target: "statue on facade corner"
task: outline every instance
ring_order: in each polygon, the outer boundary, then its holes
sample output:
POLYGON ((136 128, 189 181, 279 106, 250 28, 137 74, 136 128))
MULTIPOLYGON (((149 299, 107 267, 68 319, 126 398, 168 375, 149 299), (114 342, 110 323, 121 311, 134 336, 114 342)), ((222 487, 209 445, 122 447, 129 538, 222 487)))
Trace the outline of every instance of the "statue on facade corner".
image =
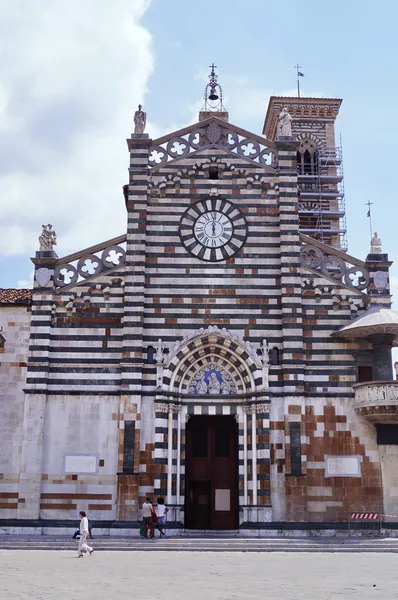
POLYGON ((157 364, 159 364, 163 363, 164 359, 164 355, 163 350, 162 340, 159 338, 156 345, 156 352, 154 357, 157 364))
POLYGON ((134 122, 135 126, 134 130, 134 134, 143 134, 145 130, 146 122, 146 113, 142 110, 142 106, 140 103, 138 106, 138 110, 135 112, 134 117, 134 122))
POLYGON ((269 364, 269 350, 268 343, 266 339, 264 339, 263 342, 261 352, 262 364, 265 366, 269 364))
POLYGON ((377 232, 375 232, 371 240, 371 246, 370 253, 373 254, 382 254, 382 249, 381 245, 382 243, 380 238, 378 237, 377 232))
POLYGON ((288 137, 292 135, 292 118, 288 111, 287 107, 284 107, 281 112, 278 118, 277 125, 277 137, 284 136, 288 137))
POLYGON ((40 247, 40 251, 52 251, 54 246, 57 244, 57 238, 56 233, 53 228, 52 224, 43 225, 42 226, 42 232, 39 238, 40 247))

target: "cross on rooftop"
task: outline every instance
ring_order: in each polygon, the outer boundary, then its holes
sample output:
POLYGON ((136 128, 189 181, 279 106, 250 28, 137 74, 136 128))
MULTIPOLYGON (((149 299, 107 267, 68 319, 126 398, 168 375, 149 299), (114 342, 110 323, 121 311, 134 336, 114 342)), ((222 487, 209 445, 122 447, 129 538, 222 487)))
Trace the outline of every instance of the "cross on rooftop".
POLYGON ((217 68, 216 64, 215 66, 213 61, 212 65, 211 65, 208 67, 212 69, 211 74, 211 76, 216 76, 215 71, 216 67, 217 68))

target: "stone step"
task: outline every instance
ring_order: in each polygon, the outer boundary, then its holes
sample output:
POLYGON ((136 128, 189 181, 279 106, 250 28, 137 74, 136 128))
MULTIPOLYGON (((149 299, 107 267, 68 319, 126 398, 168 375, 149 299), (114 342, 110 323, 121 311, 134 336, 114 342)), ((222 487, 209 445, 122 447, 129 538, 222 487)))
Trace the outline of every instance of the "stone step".
MULTIPOLYGON (((230 539, 220 539, 210 538, 190 539, 182 538, 147 540, 136 538, 96 538, 91 542, 96 551, 164 551, 233 552, 371 552, 389 552, 398 553, 398 540, 392 539, 342 539, 330 538, 321 540, 294 538, 230 539)), ((73 551, 77 551, 77 543, 69 539, 46 536, 35 536, 28 538, 20 536, 0 536, 0 549, 17 550, 47 550, 51 549, 73 551)))

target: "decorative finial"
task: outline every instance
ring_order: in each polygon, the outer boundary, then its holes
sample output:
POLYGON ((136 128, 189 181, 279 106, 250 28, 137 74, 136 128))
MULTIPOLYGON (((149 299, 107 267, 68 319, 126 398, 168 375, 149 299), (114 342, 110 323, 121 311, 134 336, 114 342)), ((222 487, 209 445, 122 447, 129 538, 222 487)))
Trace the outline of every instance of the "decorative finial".
POLYGON ((134 130, 134 134, 139 134, 139 135, 144 133, 146 124, 146 113, 142 110, 142 106, 140 103, 138 106, 138 110, 135 112, 134 117, 134 122, 135 126, 134 130))
POLYGON ((218 76, 215 71, 217 67, 213 62, 210 66, 211 71, 209 77, 209 82, 206 86, 204 95, 205 103, 201 111, 225 112, 225 109, 223 105, 223 92, 221 87, 218 82, 218 76), (216 102, 218 104, 212 104, 216 102))

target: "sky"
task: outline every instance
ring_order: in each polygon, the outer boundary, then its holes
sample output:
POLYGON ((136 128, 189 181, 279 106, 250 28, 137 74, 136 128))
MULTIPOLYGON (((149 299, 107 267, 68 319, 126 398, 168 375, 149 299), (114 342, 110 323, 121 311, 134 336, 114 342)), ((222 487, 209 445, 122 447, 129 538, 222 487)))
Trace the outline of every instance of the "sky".
POLYGON ((126 139, 133 130, 132 116, 140 102, 148 114, 147 132, 154 138, 196 121, 210 64, 215 61, 231 122, 261 135, 269 95, 296 95, 295 63, 299 63, 305 76, 301 80, 302 96, 341 97, 343 102, 336 126, 343 145, 349 253, 364 259, 369 250, 370 235, 365 203, 371 200, 373 225, 394 263, 391 278, 398 305, 398 197, 396 185, 398 122, 395 108, 398 91, 396 23, 398 19, 397 1, 339 0, 326 4, 315 0, 272 2, 265 0, 202 0, 195 2, 184 0, 45 0, 41 2, 0 0, 0 287, 31 287, 33 255, 37 248, 42 223, 52 223, 58 235, 57 253, 62 256, 124 233, 126 220, 122 187, 128 180, 128 157, 126 139))

